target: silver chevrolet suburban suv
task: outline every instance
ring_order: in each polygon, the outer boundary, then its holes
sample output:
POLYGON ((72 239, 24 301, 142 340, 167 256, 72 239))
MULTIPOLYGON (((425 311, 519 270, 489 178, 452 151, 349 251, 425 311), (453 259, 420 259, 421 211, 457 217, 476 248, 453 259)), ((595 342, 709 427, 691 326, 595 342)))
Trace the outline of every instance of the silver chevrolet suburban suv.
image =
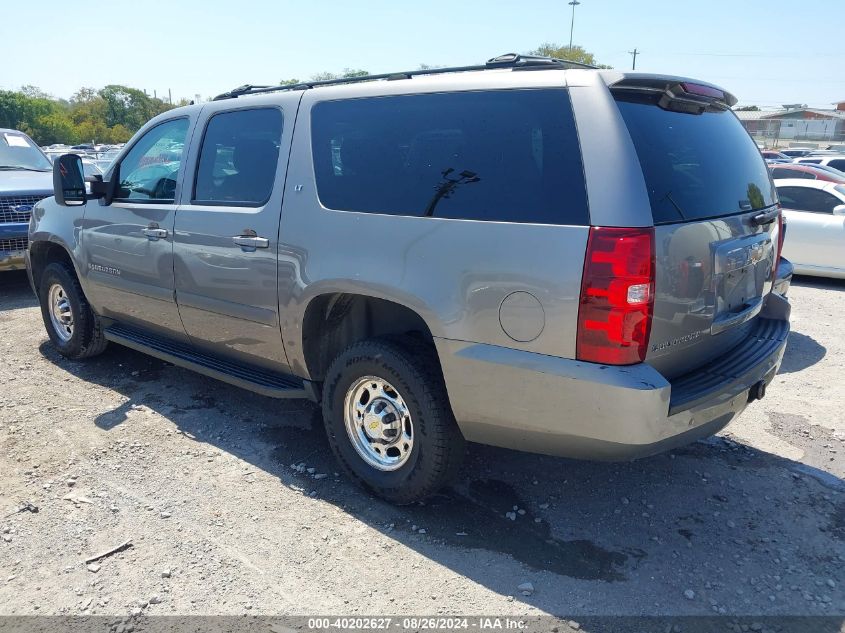
POLYGON ((593 69, 551 59, 506 55, 478 67, 438 69, 280 87, 243 86, 206 103, 170 110, 142 127, 103 178, 92 178, 87 194, 79 161, 72 156, 56 160, 54 197, 35 205, 29 233, 28 268, 49 336, 62 355, 77 359, 99 353, 111 341, 273 398, 310 398, 321 404, 330 445, 345 472, 375 493, 398 504, 418 500, 446 485, 459 466, 466 440, 568 457, 616 460, 648 455, 716 433, 764 393, 780 365, 789 329, 790 304, 772 291, 780 247, 780 210, 764 159, 733 113, 734 96, 710 84, 685 78, 593 69))

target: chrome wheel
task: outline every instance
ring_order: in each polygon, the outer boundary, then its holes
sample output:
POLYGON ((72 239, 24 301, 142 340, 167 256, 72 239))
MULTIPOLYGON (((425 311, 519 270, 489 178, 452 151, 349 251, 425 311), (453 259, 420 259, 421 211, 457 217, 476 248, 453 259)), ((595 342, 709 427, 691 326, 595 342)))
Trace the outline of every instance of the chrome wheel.
POLYGON ((53 284, 50 288, 48 293, 49 311, 51 321, 55 334, 63 341, 69 341, 73 335, 74 327, 74 319, 73 314, 69 300, 63 288, 60 284, 53 284))
POLYGON ((381 471, 391 471, 399 469, 406 463, 413 449, 414 431, 410 412, 403 398, 391 384, 383 379, 372 376, 365 376, 353 383, 348 390, 344 402, 344 421, 349 439, 357 452, 367 464, 381 471))

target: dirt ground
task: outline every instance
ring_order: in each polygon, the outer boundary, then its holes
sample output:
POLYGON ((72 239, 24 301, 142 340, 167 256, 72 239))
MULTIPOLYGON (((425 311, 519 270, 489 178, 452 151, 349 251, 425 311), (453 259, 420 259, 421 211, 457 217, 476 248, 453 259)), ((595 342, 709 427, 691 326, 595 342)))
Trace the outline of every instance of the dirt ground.
POLYGON ((792 286, 793 329, 782 370, 765 397, 717 437, 656 457, 625 464, 586 463, 471 445, 458 485, 426 504, 400 509, 373 499, 337 474, 314 404, 267 399, 114 345, 102 356, 85 362, 66 362, 49 345, 35 300, 21 273, 0 276, 0 615, 65 614, 435 614, 562 615, 576 623, 597 615, 698 615, 757 616, 822 615, 845 619, 845 284, 802 278, 792 286), (132 546, 87 566, 84 559, 128 541, 132 546), (39 509, 8 515, 28 502, 39 509), (518 589, 530 581, 533 592, 518 589))

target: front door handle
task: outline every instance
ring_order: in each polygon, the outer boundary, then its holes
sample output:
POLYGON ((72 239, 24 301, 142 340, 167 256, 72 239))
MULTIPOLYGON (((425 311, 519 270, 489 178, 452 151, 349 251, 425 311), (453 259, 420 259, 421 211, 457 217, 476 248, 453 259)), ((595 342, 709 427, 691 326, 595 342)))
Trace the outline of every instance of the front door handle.
POLYGON ((142 233, 147 236, 150 240, 165 239, 168 234, 167 230, 160 228, 156 223, 152 223, 143 229, 142 228, 142 233))
POLYGON ((269 248, 269 240, 270 239, 258 236, 253 230, 246 230, 242 235, 234 236, 232 239, 235 244, 242 247, 255 249, 256 248, 269 248))

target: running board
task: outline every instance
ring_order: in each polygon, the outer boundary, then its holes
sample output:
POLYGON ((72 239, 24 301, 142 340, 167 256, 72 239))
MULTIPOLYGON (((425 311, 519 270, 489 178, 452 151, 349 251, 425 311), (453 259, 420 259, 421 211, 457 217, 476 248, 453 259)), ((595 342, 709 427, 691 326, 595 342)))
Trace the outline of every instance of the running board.
POLYGON ((113 324, 103 330, 107 340, 133 349, 230 384, 273 398, 315 398, 308 384, 300 378, 218 358, 202 352, 190 346, 165 339, 117 324, 113 324))

